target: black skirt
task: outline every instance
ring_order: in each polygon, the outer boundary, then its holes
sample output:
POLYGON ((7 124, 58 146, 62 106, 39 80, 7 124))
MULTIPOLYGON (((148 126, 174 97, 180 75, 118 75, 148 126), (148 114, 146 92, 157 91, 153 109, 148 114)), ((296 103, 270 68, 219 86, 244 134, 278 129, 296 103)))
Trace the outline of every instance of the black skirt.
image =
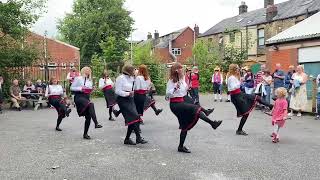
POLYGON ((105 90, 103 91, 107 106, 109 108, 113 107, 116 103, 116 97, 115 93, 113 89, 107 89, 109 90, 105 90))
POLYGON ((237 111, 237 117, 241 117, 245 115, 248 115, 254 108, 256 104, 257 100, 257 96, 252 94, 246 94, 242 92, 238 94, 231 95, 231 101, 234 105, 237 111))
POLYGON ((49 99, 49 104, 53 106, 56 110, 58 114, 58 116, 62 117, 63 119, 66 115, 66 106, 64 102, 61 98, 49 98, 48 101, 49 99))
POLYGON ((149 95, 147 95, 146 98, 144 105, 144 111, 145 111, 153 105, 155 104, 155 100, 149 95))
POLYGON ((183 102, 170 102, 170 108, 171 110, 175 115, 178 119, 179 125, 179 129, 183 130, 181 131, 186 131, 190 130, 195 126, 199 119, 199 115, 201 111, 202 108, 198 105, 185 101, 183 102))
POLYGON ((125 125, 130 125, 135 123, 140 122, 142 121, 138 113, 134 102, 134 98, 132 97, 124 97, 118 96, 117 98, 117 102, 121 112, 125 120, 125 125))
POLYGON ((74 101, 76 105, 77 112, 80 117, 85 115, 86 110, 88 107, 92 102, 90 100, 90 95, 88 94, 80 93, 76 92, 74 97, 74 101))

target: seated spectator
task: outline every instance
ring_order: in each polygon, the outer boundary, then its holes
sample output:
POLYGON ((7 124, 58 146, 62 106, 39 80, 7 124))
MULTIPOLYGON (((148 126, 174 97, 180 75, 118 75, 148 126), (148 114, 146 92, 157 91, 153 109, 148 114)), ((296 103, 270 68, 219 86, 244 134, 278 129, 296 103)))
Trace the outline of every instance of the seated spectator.
POLYGON ((2 114, 2 108, 3 98, 3 94, 2 90, 3 84, 4 80, 3 82, 3 78, 0 74, 0 114, 2 114))
POLYGON ((29 79, 26 83, 26 84, 23 89, 23 92, 29 92, 29 93, 37 91, 36 90, 36 88, 35 87, 29 79))
POLYGON ((13 104, 13 107, 17 108, 20 112, 21 111, 21 107, 20 105, 21 101, 25 99, 24 97, 21 97, 21 90, 19 86, 19 81, 16 79, 13 80, 13 85, 11 86, 9 91, 10 93, 11 98, 10 99, 13 104))
POLYGON ((44 83, 39 79, 38 79, 35 84, 35 88, 38 93, 44 93, 46 88, 46 84, 44 83))

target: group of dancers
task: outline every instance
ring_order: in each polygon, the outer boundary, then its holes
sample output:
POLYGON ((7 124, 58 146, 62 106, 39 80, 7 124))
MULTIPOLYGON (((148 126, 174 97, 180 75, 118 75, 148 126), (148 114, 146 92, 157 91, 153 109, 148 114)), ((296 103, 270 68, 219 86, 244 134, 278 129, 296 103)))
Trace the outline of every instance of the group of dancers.
MULTIPOLYGON (((154 90, 151 81, 146 65, 140 65, 137 71, 133 65, 125 65, 122 69, 122 74, 116 78, 115 85, 111 80, 106 70, 99 81, 99 87, 104 93, 107 106, 109 109, 109 120, 113 121, 112 113, 116 117, 122 114, 127 127, 127 131, 124 144, 129 145, 144 144, 149 142, 142 137, 142 132, 140 128, 144 111, 151 106, 157 116, 163 111, 155 107, 155 102, 152 96, 154 90), (136 136, 136 141, 131 140, 132 131, 136 136), (117 103, 119 107, 119 111, 114 108, 117 103)), ((188 96, 188 92, 189 88, 185 80, 184 72, 182 64, 178 63, 174 63, 171 68, 166 90, 166 98, 170 103, 170 109, 178 120, 180 132, 180 139, 178 147, 178 152, 189 153, 191 152, 184 144, 188 131, 194 127, 200 119, 206 122, 215 130, 221 125, 222 121, 212 120, 208 117, 214 110, 214 108, 206 109, 201 106, 188 96)), ((248 94, 243 93, 240 89, 240 67, 234 63, 229 66, 228 89, 233 104, 237 111, 237 116, 241 118, 239 126, 235 133, 238 135, 248 135, 243 129, 249 115, 254 108, 257 102, 273 109, 273 105, 266 102, 258 95, 248 94)), ((71 90, 74 94, 74 100, 78 115, 85 117, 85 121, 83 139, 90 139, 88 132, 91 120, 95 123, 95 128, 102 128, 102 125, 98 123, 93 102, 90 99, 90 95, 93 90, 93 84, 91 78, 91 70, 88 66, 81 69, 81 76, 76 77, 71 86, 71 90)), ((63 91, 61 86, 57 84, 57 80, 53 78, 51 81, 46 94, 48 95, 50 104, 55 107, 58 113, 58 118, 56 128, 57 131, 61 131, 59 126, 63 118, 67 117, 71 111, 66 105, 62 97, 63 91)), ((277 124, 277 130, 271 135, 279 140, 278 134, 279 130, 283 123, 278 120, 285 117, 279 118, 275 117, 274 124, 277 124)), ((284 110, 284 104, 275 102, 281 104, 281 108, 275 108, 278 114, 284 110)), ((279 97, 283 97, 283 93, 279 93, 279 97)))

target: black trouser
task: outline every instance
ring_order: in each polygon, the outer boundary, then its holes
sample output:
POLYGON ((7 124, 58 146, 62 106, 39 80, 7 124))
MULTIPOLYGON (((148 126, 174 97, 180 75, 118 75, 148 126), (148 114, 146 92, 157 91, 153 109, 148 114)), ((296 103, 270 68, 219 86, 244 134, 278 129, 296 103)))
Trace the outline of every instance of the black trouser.
POLYGON ((130 138, 132 131, 134 131, 136 135, 136 139, 141 139, 141 136, 139 130, 139 124, 137 123, 133 123, 135 124, 128 125, 126 137, 125 139, 128 140, 130 138))
POLYGON ((93 102, 92 104, 91 102, 85 111, 85 122, 84 131, 84 135, 87 135, 88 134, 89 126, 90 128, 91 119, 92 119, 96 126, 97 125, 99 124, 97 120, 95 111, 94 106, 93 102))

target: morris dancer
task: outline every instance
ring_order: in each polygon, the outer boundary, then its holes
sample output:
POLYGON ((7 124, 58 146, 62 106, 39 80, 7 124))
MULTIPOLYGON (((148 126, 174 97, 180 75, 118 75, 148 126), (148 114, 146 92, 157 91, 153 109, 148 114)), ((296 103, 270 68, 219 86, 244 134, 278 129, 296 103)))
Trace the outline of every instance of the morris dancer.
POLYGON ((271 108, 272 109, 273 105, 266 103, 260 96, 251 94, 246 94, 241 91, 240 88, 241 83, 239 79, 240 79, 240 70, 239 66, 235 64, 231 64, 229 67, 229 75, 230 75, 227 82, 228 82, 228 91, 230 92, 231 96, 231 101, 234 105, 237 111, 237 116, 242 118, 239 125, 238 129, 236 132, 237 135, 244 135, 244 136, 248 135, 244 130, 243 132, 243 127, 250 113, 253 109, 255 106, 257 101, 262 104, 271 108))
POLYGON ((153 99, 153 94, 157 93, 156 92, 155 88, 153 83, 151 81, 151 87, 148 93, 147 92, 146 100, 144 106, 144 111, 145 111, 150 107, 151 107, 157 116, 164 110, 162 109, 157 109, 155 105, 155 102, 156 104, 154 97, 153 99))
POLYGON ((88 134, 89 126, 90 128, 91 119, 93 120, 95 124, 95 128, 102 128, 103 126, 98 123, 96 116, 94 105, 90 100, 90 95, 93 90, 93 84, 91 78, 91 69, 88 67, 83 67, 81 70, 81 76, 76 77, 73 82, 71 86, 71 90, 75 93, 74 101, 76 105, 77 111, 79 116, 85 116, 85 122, 83 138, 86 139, 91 139, 91 138, 88 134))
POLYGON ((56 78, 51 78, 50 80, 50 84, 46 89, 45 96, 48 97, 49 102, 56 110, 58 114, 57 122, 56 127, 56 131, 61 131, 63 130, 59 127, 61 123, 63 118, 68 117, 71 111, 66 105, 65 97, 63 97, 64 93, 62 86, 58 84, 58 82, 56 78))
POLYGON ((108 71, 106 70, 104 70, 103 74, 102 72, 102 76, 99 80, 99 89, 101 89, 103 91, 107 106, 108 109, 109 107, 109 120, 111 121, 115 121, 113 117, 112 118, 112 113, 118 114, 119 113, 118 111, 114 109, 114 107, 116 104, 116 96, 114 91, 113 88, 114 83, 113 82, 109 77, 108 71))
POLYGON ((179 123, 179 129, 181 129, 180 138, 180 142, 178 148, 178 152, 188 153, 192 152, 184 146, 184 144, 188 131, 192 129, 197 123, 199 118, 210 124, 213 129, 218 128, 223 121, 214 121, 210 120, 207 116, 209 116, 213 111, 213 109, 206 110, 200 106, 185 100, 187 94, 188 86, 184 80, 182 66, 180 63, 176 63, 171 67, 170 74, 170 78, 168 82, 166 91, 167 95, 166 98, 170 98, 170 109, 175 115, 178 119, 179 123))
POLYGON ((118 77, 117 76, 115 87, 115 93, 118 95, 117 100, 120 110, 125 120, 125 124, 128 126, 127 133, 126 137, 124 141, 124 144, 129 145, 144 144, 148 142, 142 138, 139 131, 139 123, 142 121, 138 113, 135 105, 133 95, 134 97, 134 72, 135 70, 133 66, 129 65, 125 65, 122 70, 123 74, 118 77), (133 130, 134 131, 136 135, 136 142, 133 142, 130 137, 130 136, 133 130))

